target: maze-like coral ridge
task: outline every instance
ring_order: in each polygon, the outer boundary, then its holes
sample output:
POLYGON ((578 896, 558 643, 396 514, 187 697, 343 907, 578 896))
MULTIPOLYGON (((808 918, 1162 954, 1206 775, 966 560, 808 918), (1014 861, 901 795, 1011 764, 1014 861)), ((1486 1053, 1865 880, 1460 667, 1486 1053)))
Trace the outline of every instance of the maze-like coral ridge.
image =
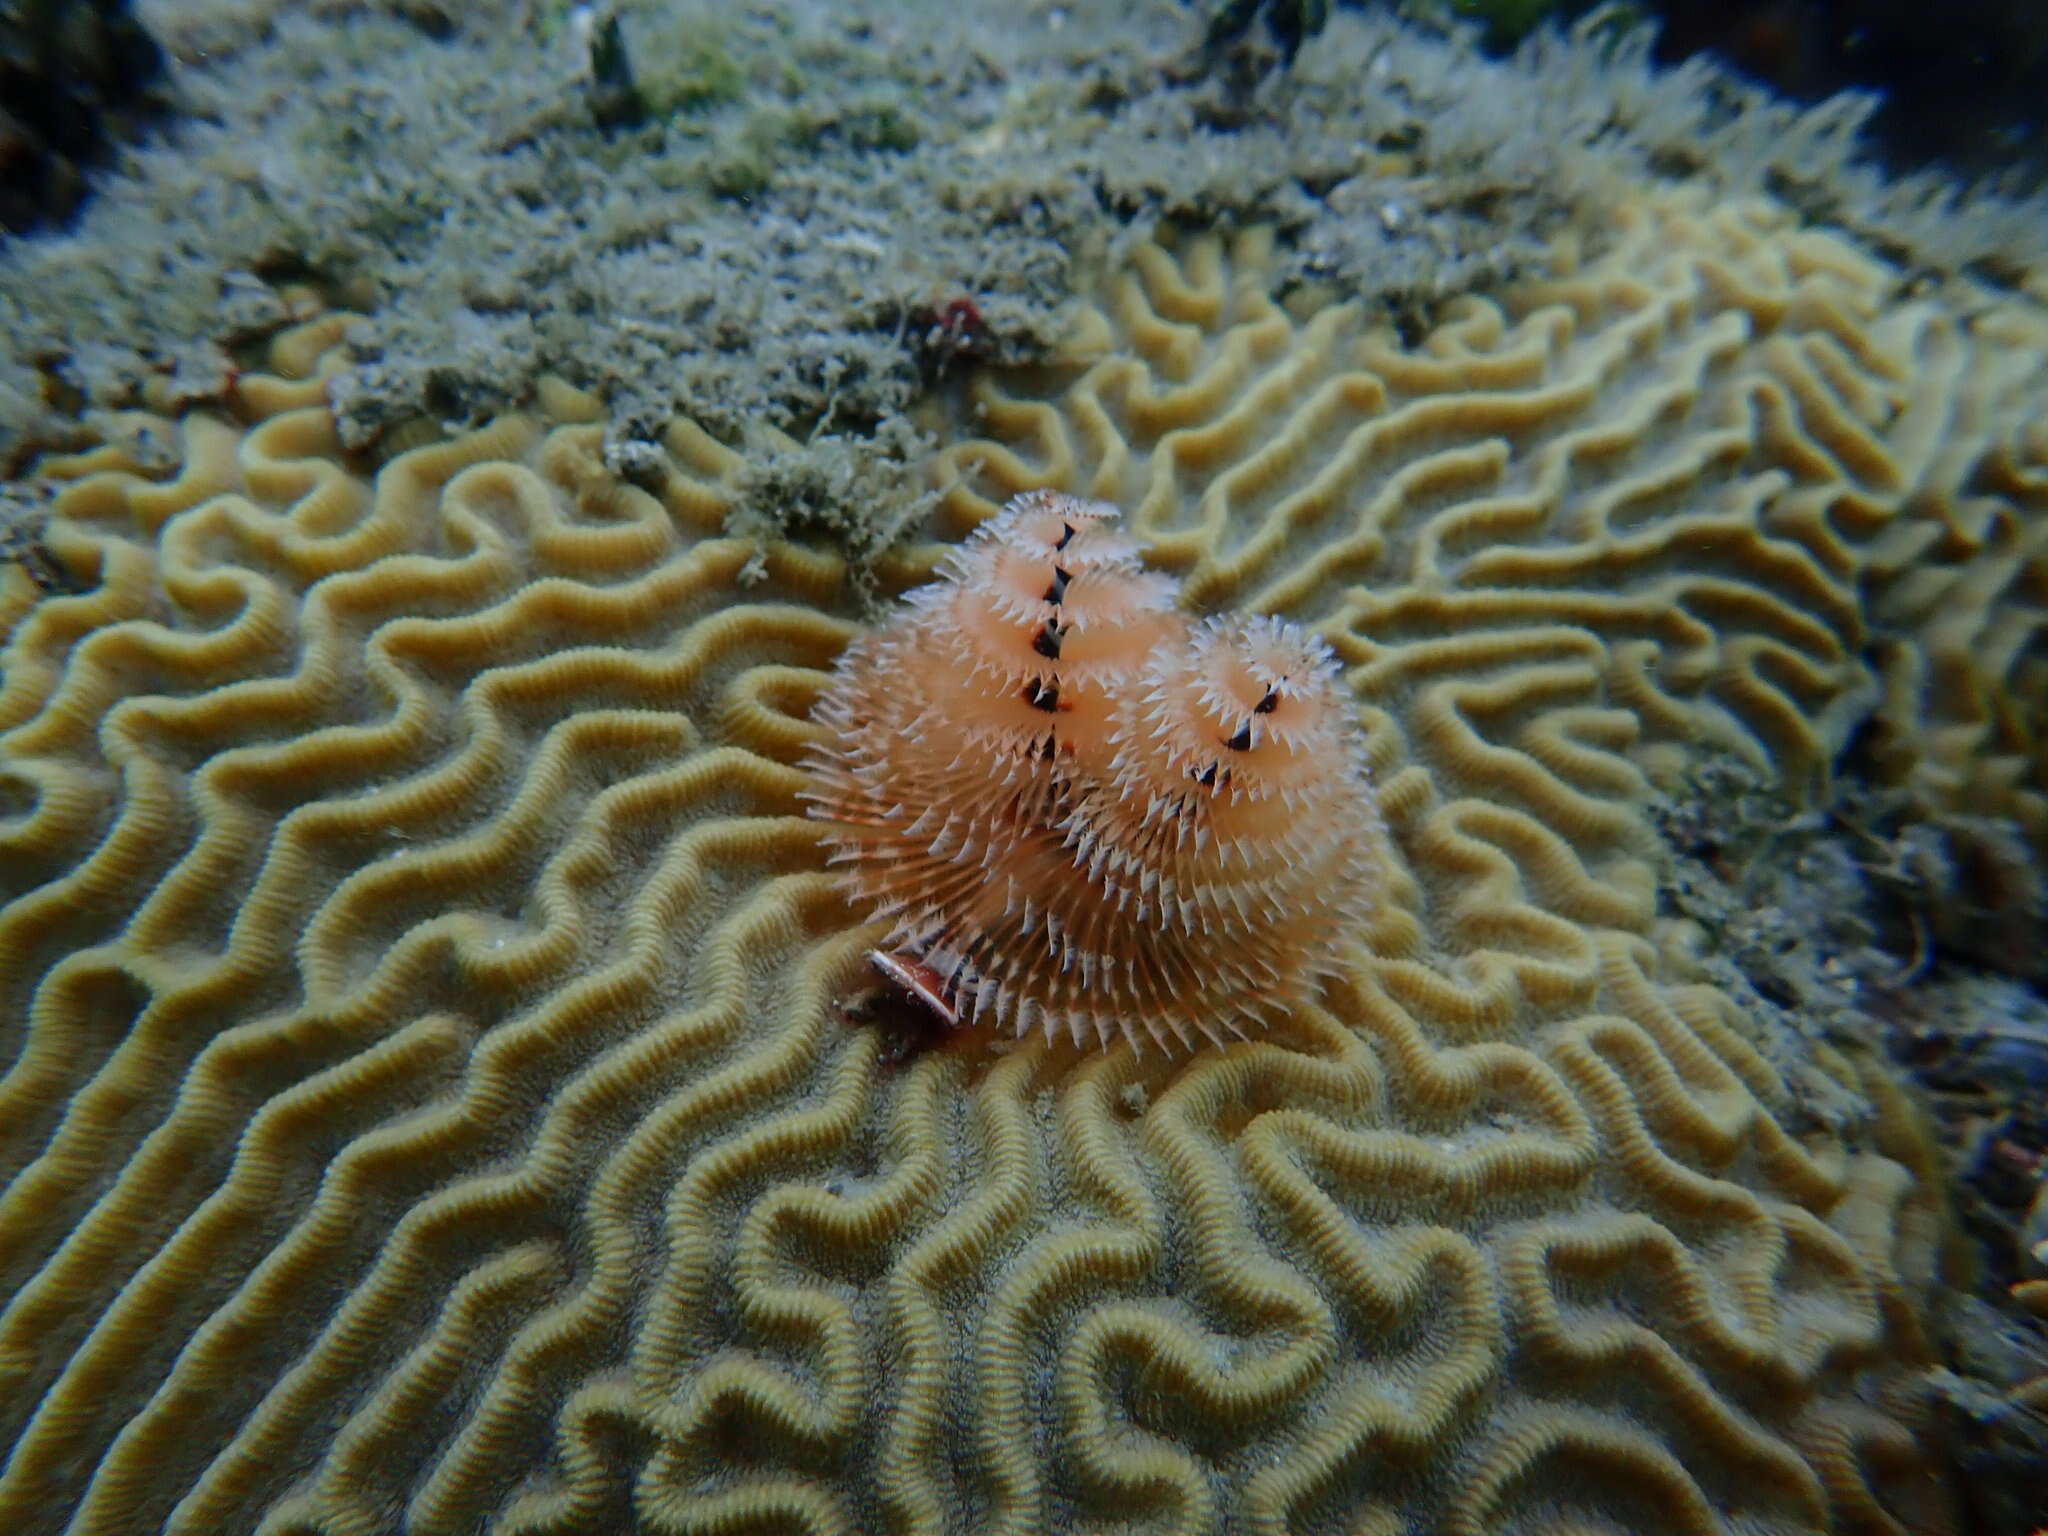
POLYGON ((1101 357, 1054 400, 1010 394, 994 377, 979 381, 973 419, 995 430, 947 450, 958 514, 978 515, 983 499, 1050 482, 1126 506, 1154 561, 1182 573, 1197 604, 1316 617, 1345 647, 1368 694, 1412 686, 1416 662, 1388 666, 1409 636, 1465 635, 1478 665, 1491 637, 1518 631, 1561 664, 1596 665, 1642 739, 1731 750, 1794 782, 1825 771, 1855 726, 1868 724, 1873 759, 1928 806, 2010 817, 2048 846, 2048 423, 2048 313, 2037 301, 1964 289, 1917 296, 1897 271, 1766 204, 1708 208, 1680 195, 1625 210, 1597 262, 1562 244, 1551 280, 1527 283, 1500 302, 1462 299, 1419 348, 1407 349, 1349 305, 1325 305, 1299 325, 1263 289, 1263 240, 1194 243, 1182 263, 1154 248, 1111 283, 1079 349, 1101 357), (1576 639, 1587 632, 1604 642, 1597 663, 1576 639))
POLYGON ((1173 584, 1143 570, 1108 505, 1041 490, 1017 497, 947 561, 941 580, 910 593, 881 631, 848 648, 812 715, 824 730, 805 793, 856 906, 891 923, 877 966, 906 983, 951 1028, 965 1022, 1095 1046, 1118 1040, 1170 1049, 1221 1041, 1284 1021, 1342 961, 1370 907, 1378 820, 1350 698, 1326 648, 1299 628, 1271 618, 1212 620, 1192 630, 1173 607, 1173 584))
POLYGON ((1604 253, 1402 348, 1345 307, 1271 301, 1258 240, 1145 250, 1110 287, 1065 386, 977 383, 977 433, 949 453, 954 533, 1035 484, 1112 497, 1199 604, 1304 621, 1335 647, 1362 708, 1392 850, 1370 933, 1283 1045, 1251 1042, 1168 1066, 1131 1053, 931 1052, 900 1062, 838 1016, 871 936, 839 900, 799 798, 811 706, 856 627, 837 561, 718 537, 735 456, 682 426, 658 497, 609 479, 583 402, 352 473, 318 402, 318 327, 238 388, 245 425, 188 415, 179 472, 153 481, 111 454, 71 464, 46 540, 75 595, 0 571, 0 1066, 0 1529, 89 1532, 1344 1531, 1938 1532, 1946 1504, 1915 1437, 1916 1305, 1935 1237, 1925 1159, 1884 1079, 1826 1049, 1792 1060, 1690 967, 1683 934, 1658 922, 1645 790, 1703 747, 1737 751, 1791 780, 1819 773, 1856 722, 1916 794, 1996 791, 2016 819, 2037 818, 2043 318, 2024 302, 1909 293, 1898 273, 1769 209, 1642 208, 1604 253), (1808 1113, 1816 1082, 1871 1106, 1861 1121, 1808 1113))

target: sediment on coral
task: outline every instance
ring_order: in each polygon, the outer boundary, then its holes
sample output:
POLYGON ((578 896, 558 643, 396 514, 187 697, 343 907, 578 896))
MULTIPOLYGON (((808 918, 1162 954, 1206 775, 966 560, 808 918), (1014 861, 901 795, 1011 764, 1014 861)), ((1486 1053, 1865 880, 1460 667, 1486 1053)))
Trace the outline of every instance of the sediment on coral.
POLYGON ((2048 1446, 2048 1288, 2035 1279, 2048 1255, 2048 1124, 2040 1090, 2048 1083, 2048 1005, 2019 978, 2039 974, 2040 956, 2013 940, 2040 932, 2041 915, 2012 884, 2032 863, 2008 864, 1990 882, 2011 905, 1996 912, 1981 908, 1983 871, 1936 851, 1949 840, 1981 840, 1995 827, 2001 859, 2032 857, 2009 823, 1903 815, 1900 794, 1843 777, 1823 800, 1800 803, 1746 764, 1711 757, 1697 764, 1655 810, 1675 854, 1659 894, 1667 954, 1732 997, 1760 1027, 1759 1048, 1793 1087, 1803 1112, 1837 1131, 1850 1127, 1854 1101, 1814 1070, 1820 1041, 1883 1047, 1921 1099, 1940 1154, 1938 1177, 1949 1196, 1955 1228, 1931 1314, 1947 1367, 1930 1378, 1942 1451, 1958 1468, 1971 1531, 2026 1536, 2034 1528, 2042 1461, 2048 1446))
POLYGON ((276 284, 313 278, 331 301, 370 309, 332 386, 353 445, 421 416, 463 427, 527 403, 541 375, 563 376, 604 395, 618 425, 649 432, 680 411, 730 441, 763 423, 803 441, 819 429, 859 440, 899 418, 929 369, 959 347, 944 318, 966 299, 979 319, 975 359, 1068 360, 1069 299, 1162 218, 1269 222, 1281 228, 1289 282, 1331 286, 1429 325, 1444 300, 1529 272, 1557 227, 1597 218, 1649 178, 1681 177, 1731 197, 1773 188, 1938 276, 1987 269, 2015 282, 2048 226, 2041 201, 1962 191, 1938 175, 1888 182, 1857 160, 1865 100, 1797 110, 1702 64, 1653 70, 1648 32, 1541 34, 1511 60, 1487 60, 1466 35, 1432 36, 1383 12, 1340 11, 1278 83, 1247 99, 1170 67, 1201 30, 1188 7, 1084 0, 1052 10, 847 0, 827 8, 774 0, 738 9, 689 0, 652 0, 613 9, 647 121, 633 129, 592 120, 592 53, 573 7, 503 3, 444 17, 426 4, 289 6, 254 0, 167 19, 183 115, 177 140, 124 156, 71 237, 0 247, 0 470, 51 444, 72 446, 83 413, 128 408, 166 376, 194 397, 252 357, 251 342, 288 321, 276 284))
POLYGON ((0 1443, 0 1525, 73 1532, 1132 1528, 1491 1531, 1546 1521, 1687 1533, 1940 1532, 1954 1513, 1922 1428, 1941 1195, 1919 1124, 1878 1063, 1824 1040, 1802 1062, 1836 1091, 1825 1119, 1739 1000, 1694 972, 1661 917, 1653 792, 1717 749, 1796 796, 1874 716, 1902 794, 1995 796, 2015 824, 2036 825, 2043 466, 2043 317, 2010 291, 1919 291, 1887 263, 1766 203, 1652 197, 1500 298, 1459 301, 1411 346, 1365 306, 1288 292, 1274 240, 1252 232, 1137 246, 1080 318, 1088 361, 1060 375, 980 370, 916 413, 937 442, 929 519, 873 570, 886 591, 914 586, 1006 497, 1037 486, 1108 498, 1198 611, 1284 615, 1322 635, 1342 664, 1387 822, 1386 882, 1366 932, 1294 1023, 1295 1036, 1160 1063, 1129 1053, 930 1051, 892 1063, 878 1031, 843 1023, 877 934, 841 902, 798 794, 829 667, 859 631, 849 563, 821 547, 727 533, 745 452, 684 421, 622 480, 595 399, 548 385, 534 411, 364 466, 322 397, 343 322, 315 322, 208 408, 148 424, 178 459, 150 471, 118 447, 43 466, 56 491, 38 540, 75 593, 0 566, 0 1443))

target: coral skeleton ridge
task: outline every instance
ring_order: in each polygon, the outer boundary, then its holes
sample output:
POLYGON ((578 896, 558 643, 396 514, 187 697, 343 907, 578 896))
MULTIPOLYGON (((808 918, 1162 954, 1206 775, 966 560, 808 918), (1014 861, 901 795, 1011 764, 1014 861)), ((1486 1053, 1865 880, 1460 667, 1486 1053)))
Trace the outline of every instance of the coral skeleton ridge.
POLYGON ((1115 1039, 1168 1048, 1237 1036, 1285 1017, 1337 963, 1369 913, 1376 811, 1350 699, 1325 647, 1297 627, 1273 619, 1217 618, 1192 628, 1173 609, 1174 584, 1144 571, 1106 504, 1041 490, 1020 495, 944 563, 942 580, 912 593, 894 624, 851 647, 814 715, 831 734, 811 760, 810 811, 821 818, 853 899, 890 922, 890 969, 931 976, 944 1015, 1096 1046, 1115 1039))
MULTIPOLYGON (((1142 246, 1094 303, 1100 353, 1060 375, 978 373, 930 404, 934 539, 902 560, 903 627, 864 635, 849 565, 812 547, 729 534, 747 460, 686 422, 629 483, 608 472, 595 402, 551 388, 536 411, 362 469, 321 394, 340 320, 312 321, 214 410, 146 423, 178 463, 153 468, 118 446, 47 464, 49 589, 0 565, 0 1529, 88 1536, 798 1532, 1669 1532, 1676 1536, 1924 1536, 1956 1527, 1921 1411, 1940 1201, 1913 1115, 1874 1062, 1766 1024, 1708 979, 1695 931, 1659 912, 1651 791, 1711 751, 1797 790, 1860 733, 1905 795, 1981 798, 2041 834, 2048 315, 2015 292, 1916 288, 1904 272, 1774 205, 1647 200, 1511 293, 1461 301, 1412 345, 1310 292, 1279 299, 1270 239, 1255 233, 1142 246), (1325 846, 1246 841, 1234 817, 1312 804, 1357 758, 1377 797, 1369 900, 1337 966, 1292 1004, 1288 1034, 1195 1051, 936 1050, 893 1061, 878 1030, 841 1019, 873 939, 827 858, 865 839, 925 838, 923 875, 1018 858, 1020 827, 1070 903, 1077 857, 1158 919, 1208 900, 1309 950, 1264 893, 1325 846), (818 753, 876 813, 850 845, 806 812, 818 753), (846 691, 896 646, 895 686, 846 691), (1182 847, 1190 785, 1214 823, 1182 847), (1070 525, 1064 590, 1038 585, 1070 525), (882 730, 915 710, 927 751, 882 730), (898 800, 950 814, 899 825, 898 800)), ((1025 960, 1018 996, 1060 996, 1025 960)))

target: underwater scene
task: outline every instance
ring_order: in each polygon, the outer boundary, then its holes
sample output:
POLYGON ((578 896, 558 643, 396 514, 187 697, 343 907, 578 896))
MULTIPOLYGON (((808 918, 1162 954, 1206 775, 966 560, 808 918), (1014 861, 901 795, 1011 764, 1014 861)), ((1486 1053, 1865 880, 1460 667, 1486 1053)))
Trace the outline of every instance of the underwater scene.
POLYGON ((1999 0, 0 0, 0 1536, 2048 1536, 2048 7, 1999 0))

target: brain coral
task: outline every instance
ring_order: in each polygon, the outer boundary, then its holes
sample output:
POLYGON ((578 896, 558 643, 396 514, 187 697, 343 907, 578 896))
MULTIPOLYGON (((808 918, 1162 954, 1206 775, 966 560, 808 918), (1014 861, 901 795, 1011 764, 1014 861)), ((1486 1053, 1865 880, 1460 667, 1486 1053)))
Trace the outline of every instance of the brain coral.
POLYGON ((45 540, 76 594, 1 572, 0 829, 0 1528, 45 1532, 1431 1531, 1928 1532, 1947 1524, 1944 1488, 1913 1434, 1921 1291, 1938 1225, 1925 1157, 1884 1078, 1830 1049, 1791 1061, 1694 970, 1688 933, 1657 915, 1650 788, 1706 749, 1805 780, 1869 717, 1887 770, 1928 798, 1983 790, 2038 828, 2048 325, 2029 300, 1911 292, 1901 274, 1774 208, 1636 207, 1604 243, 1403 347, 1350 307, 1270 298, 1259 237, 1143 249, 1109 287, 1063 378, 979 380, 958 407, 982 439, 946 451, 948 538, 1033 485, 1110 497, 1197 607, 1292 616, 1324 637, 1346 668, 1389 831, 1372 925, 1282 1043, 1244 1043, 1168 1064, 1128 1052, 933 1051, 899 1064, 835 1014, 877 935, 842 904, 798 795, 826 670, 856 633, 846 570, 828 555, 720 537, 736 456, 681 424, 657 495, 606 476, 591 405, 574 397, 358 474, 319 403, 320 322, 238 387, 239 420, 185 416, 180 470, 152 479, 111 451, 69 463, 45 540), (1827 1078, 1870 1105, 1863 1117, 1811 1114, 1806 1083, 1827 1078))

